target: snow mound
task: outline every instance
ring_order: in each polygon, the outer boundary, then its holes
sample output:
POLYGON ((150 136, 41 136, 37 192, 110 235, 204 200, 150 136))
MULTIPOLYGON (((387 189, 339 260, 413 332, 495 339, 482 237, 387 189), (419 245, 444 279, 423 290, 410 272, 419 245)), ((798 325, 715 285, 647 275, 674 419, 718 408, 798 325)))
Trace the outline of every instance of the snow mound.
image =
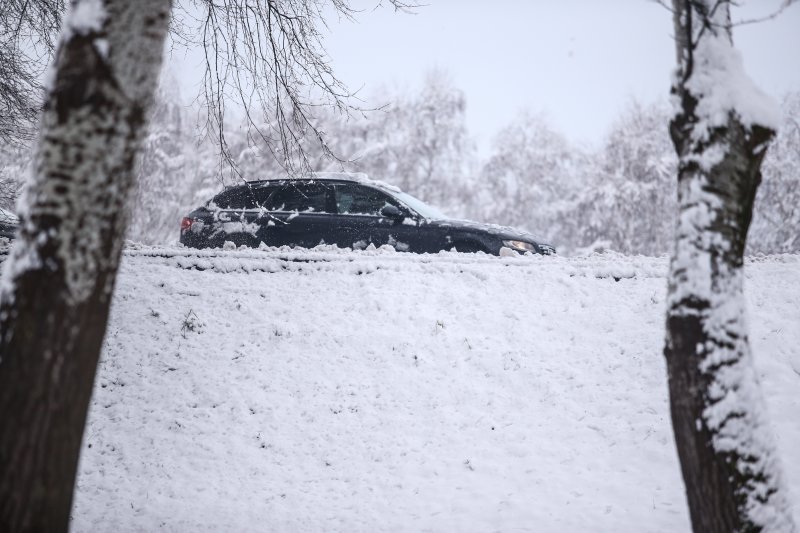
MULTIPOLYGON (((597 254, 582 258, 496 257, 451 253, 417 256, 380 250, 354 252, 328 248, 211 251, 135 246, 125 252, 84 443, 72 524, 73 531, 425 531, 687 531, 690 526, 670 425, 663 347, 666 259, 597 254)), ((800 490, 800 365, 796 348, 800 342, 800 263, 795 255, 750 260, 745 268, 753 348, 789 482, 797 496, 800 490)))

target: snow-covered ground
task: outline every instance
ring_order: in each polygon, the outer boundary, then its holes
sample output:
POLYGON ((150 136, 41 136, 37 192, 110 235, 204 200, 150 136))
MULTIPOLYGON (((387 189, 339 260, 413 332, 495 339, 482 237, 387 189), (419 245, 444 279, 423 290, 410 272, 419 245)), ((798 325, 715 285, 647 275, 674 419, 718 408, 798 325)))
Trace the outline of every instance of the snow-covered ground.
MULTIPOLYGON (((176 248, 131 247, 124 257, 84 444, 73 517, 73 531, 460 531, 553 531, 661 532, 690 530, 669 418, 663 344, 666 259, 606 255, 577 259, 554 257, 501 258, 450 253, 419 257, 382 250, 346 253, 334 250, 201 252, 176 248)), ((746 268, 752 343, 794 502, 800 501, 800 255, 750 259, 746 268)))

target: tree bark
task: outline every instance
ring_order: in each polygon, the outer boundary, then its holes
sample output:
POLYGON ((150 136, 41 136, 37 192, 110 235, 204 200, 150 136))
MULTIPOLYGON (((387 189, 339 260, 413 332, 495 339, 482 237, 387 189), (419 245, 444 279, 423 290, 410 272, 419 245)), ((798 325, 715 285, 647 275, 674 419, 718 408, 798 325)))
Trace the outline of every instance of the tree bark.
POLYGON ((678 185, 679 212, 675 245, 670 268, 665 356, 667 361, 672 420, 694 532, 795 531, 792 515, 782 487, 779 464, 751 355, 744 315, 743 278, 743 256, 757 188, 761 180, 760 166, 774 131, 755 117, 753 102, 760 94, 754 88, 741 86, 743 77, 731 40, 728 2, 716 0, 674 0, 678 67, 672 92, 679 108, 669 128, 679 158, 678 185), (748 97, 736 101, 737 90, 748 97))
POLYGON ((66 20, 41 120, 35 167, 21 206, 21 231, 5 268, 0 305, 0 531, 67 531, 81 442, 127 222, 124 206, 133 184, 135 156, 142 139, 162 57, 163 45, 169 22, 170 0, 77 0, 66 20))

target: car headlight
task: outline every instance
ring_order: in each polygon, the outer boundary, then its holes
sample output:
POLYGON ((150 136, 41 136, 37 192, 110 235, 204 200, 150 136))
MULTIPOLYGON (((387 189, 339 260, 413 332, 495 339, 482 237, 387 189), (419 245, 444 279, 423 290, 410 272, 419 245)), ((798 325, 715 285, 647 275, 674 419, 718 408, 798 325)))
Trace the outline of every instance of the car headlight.
POLYGON ((522 252, 536 252, 536 248, 534 244, 528 242, 515 240, 507 240, 503 241, 503 245, 514 250, 522 252))

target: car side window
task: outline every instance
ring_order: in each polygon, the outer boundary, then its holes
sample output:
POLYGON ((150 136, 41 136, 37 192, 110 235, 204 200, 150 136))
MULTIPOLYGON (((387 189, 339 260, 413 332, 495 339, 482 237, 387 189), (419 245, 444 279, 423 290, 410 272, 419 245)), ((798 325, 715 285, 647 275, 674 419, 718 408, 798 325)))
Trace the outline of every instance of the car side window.
POLYGON ((376 215, 380 215, 382 209, 387 205, 398 205, 387 195, 374 189, 357 185, 344 184, 335 186, 335 200, 338 214, 376 215))
POLYGON ((263 207, 267 202, 269 198, 279 187, 273 185, 269 186, 253 188, 252 191, 257 207, 263 207))
POLYGON ((301 185, 289 184, 275 191, 262 206, 269 211, 306 212, 315 212, 322 213, 327 212, 327 202, 328 188, 320 184, 305 184, 301 185))
POLYGON ((246 186, 237 186, 224 191, 218 194, 212 201, 219 209, 256 209, 256 199, 251 189, 246 186))

